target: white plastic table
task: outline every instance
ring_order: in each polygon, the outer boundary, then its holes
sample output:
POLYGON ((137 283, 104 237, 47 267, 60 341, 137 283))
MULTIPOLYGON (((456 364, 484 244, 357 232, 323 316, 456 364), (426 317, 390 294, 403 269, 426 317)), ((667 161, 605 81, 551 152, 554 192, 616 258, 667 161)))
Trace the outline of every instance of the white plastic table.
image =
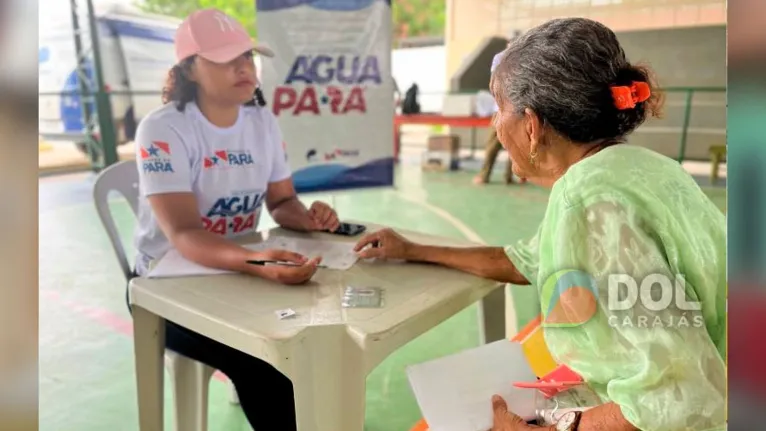
MULTIPOLYGON (((241 274, 159 279, 136 278, 130 284, 130 298, 133 308, 135 352, 140 431, 163 431, 163 377, 164 323, 166 319, 270 363, 293 381, 298 427, 299 431, 362 431, 364 424, 366 375, 396 349, 496 290, 503 292, 499 283, 434 265, 384 261, 360 261, 346 272, 320 269, 307 286, 288 286, 241 274), (385 307, 376 309, 341 308, 341 293, 347 285, 384 288, 385 307), (297 311, 297 316, 282 320, 277 318, 275 311, 287 308, 297 311)), ((472 246, 476 244, 412 232, 396 230, 411 240, 431 245, 472 246)), ((321 233, 304 234, 278 229, 244 239, 242 243, 253 243, 274 235, 305 237, 322 237, 321 233)), ((502 306, 484 312, 483 320, 503 325, 502 306)), ((358 239, 331 235, 327 239, 353 241, 358 239)), ((368 232, 382 227, 368 225, 368 232)))

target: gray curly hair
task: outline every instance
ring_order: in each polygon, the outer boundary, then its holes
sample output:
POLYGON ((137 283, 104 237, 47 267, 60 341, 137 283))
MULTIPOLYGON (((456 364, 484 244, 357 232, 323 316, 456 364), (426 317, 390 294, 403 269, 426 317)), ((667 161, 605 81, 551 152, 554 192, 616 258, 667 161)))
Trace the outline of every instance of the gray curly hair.
POLYGON ((508 102, 519 115, 527 108, 535 112, 544 123, 566 138, 576 143, 597 143, 610 144, 622 142, 626 136, 646 120, 648 115, 659 117, 662 99, 648 67, 632 65, 628 60, 613 31, 598 22, 583 18, 553 19, 512 40, 492 76, 490 87, 498 102, 508 102), (652 96, 632 109, 617 110, 611 92, 611 86, 630 85, 632 81, 645 82, 650 85, 652 96))

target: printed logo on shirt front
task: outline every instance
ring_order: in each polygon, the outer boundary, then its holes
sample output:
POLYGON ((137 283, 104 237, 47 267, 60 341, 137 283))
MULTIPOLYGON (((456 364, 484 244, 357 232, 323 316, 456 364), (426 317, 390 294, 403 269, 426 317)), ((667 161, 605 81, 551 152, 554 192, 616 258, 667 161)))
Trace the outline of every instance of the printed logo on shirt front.
POLYGON ((174 171, 172 167, 170 155, 171 155, 169 143, 162 141, 153 141, 149 147, 140 147, 140 156, 142 167, 144 173, 173 173, 174 171))
POLYGON ((221 235, 239 234, 255 227, 256 218, 265 196, 263 193, 251 192, 244 192, 224 197, 218 198, 202 217, 203 227, 210 232, 221 235))
POLYGON ((212 155, 203 159, 203 169, 224 168, 232 168, 253 165, 254 163, 253 157, 249 151, 218 150, 212 155))

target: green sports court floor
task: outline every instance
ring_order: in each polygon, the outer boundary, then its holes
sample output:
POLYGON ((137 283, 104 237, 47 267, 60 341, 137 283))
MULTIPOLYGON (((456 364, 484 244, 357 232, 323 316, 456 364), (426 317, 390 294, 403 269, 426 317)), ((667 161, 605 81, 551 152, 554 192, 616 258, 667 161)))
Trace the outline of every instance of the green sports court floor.
MULTIPOLYGON (((46 431, 133 431, 138 429, 133 366, 131 323, 124 301, 125 282, 91 201, 92 173, 41 178, 39 223, 40 287, 40 429, 46 431)), ((418 167, 406 166, 397 171, 397 188, 304 196, 306 202, 320 199, 333 202, 341 217, 366 221, 498 245, 502 245, 531 236, 536 230, 546 205, 548 191, 529 185, 504 185, 499 182, 484 186, 472 186, 470 173, 422 173, 418 167)), ((478 345, 477 308, 473 305, 394 353, 369 375, 367 390, 366 431, 406 431, 420 416, 406 380, 404 367, 478 345)), ((212 379, 209 406, 209 431, 237 431, 250 429, 239 407, 228 404, 227 383, 212 379)), ((519 320, 523 323, 536 314, 536 293, 528 287, 514 287, 513 291, 519 320)), ((114 200, 113 211, 132 255, 131 231, 134 221, 127 202, 114 200)), ((724 188, 705 188, 706 193, 724 211, 726 197, 724 188)), ((171 429, 170 396, 166 385, 166 428, 171 429)), ((273 221, 264 216, 262 228, 273 227, 273 221)))

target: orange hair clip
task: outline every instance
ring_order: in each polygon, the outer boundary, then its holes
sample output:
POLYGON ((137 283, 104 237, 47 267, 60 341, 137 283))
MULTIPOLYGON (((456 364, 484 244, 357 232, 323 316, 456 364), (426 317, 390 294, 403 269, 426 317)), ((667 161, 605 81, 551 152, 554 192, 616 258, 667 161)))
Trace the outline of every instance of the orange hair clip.
POLYGON ((645 82, 639 82, 635 81, 629 86, 615 86, 611 87, 611 91, 615 106, 618 110, 635 109, 636 104, 648 100, 651 95, 651 91, 649 85, 645 82))

